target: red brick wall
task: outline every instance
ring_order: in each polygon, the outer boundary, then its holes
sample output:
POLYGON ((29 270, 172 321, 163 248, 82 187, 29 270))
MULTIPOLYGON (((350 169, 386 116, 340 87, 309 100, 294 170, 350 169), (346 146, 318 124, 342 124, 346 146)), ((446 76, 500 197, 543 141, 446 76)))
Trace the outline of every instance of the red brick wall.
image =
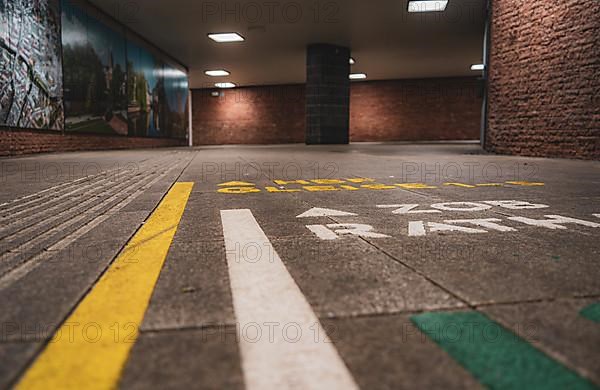
POLYGON ((493 0, 489 78, 489 115, 486 148, 495 152, 522 155, 600 159, 600 0, 563 0, 559 1, 539 0, 493 0))
POLYGON ((407 80, 393 80, 352 83, 351 102, 350 136, 352 141, 418 141, 441 140, 478 140, 480 135, 482 100, 482 83, 476 78, 441 78, 437 79, 407 80))
POLYGON ((222 97, 212 97, 210 93, 215 90, 194 90, 192 96, 192 103, 193 145, 235 144, 263 144, 296 143, 304 142, 305 122, 305 102, 303 85, 284 85, 280 86, 265 86, 221 90, 222 97))
MULTIPOLYGON (((475 78, 451 78, 443 79, 374 81, 353 83, 351 87, 350 130, 351 141, 466 140, 479 139, 481 106, 482 102, 480 82, 475 78)), ((305 139, 305 108, 304 85, 284 85, 240 88, 222 91, 222 97, 210 97, 211 90, 193 90, 193 141, 195 145, 212 144, 258 144, 303 143, 305 139)))
POLYGON ((122 149, 147 148, 175 146, 182 146, 187 145, 187 140, 142 138, 132 137, 106 136, 86 134, 62 134, 61 132, 26 130, 12 130, 0 128, 0 156, 8 156, 48 152, 61 152, 87 150, 122 149))

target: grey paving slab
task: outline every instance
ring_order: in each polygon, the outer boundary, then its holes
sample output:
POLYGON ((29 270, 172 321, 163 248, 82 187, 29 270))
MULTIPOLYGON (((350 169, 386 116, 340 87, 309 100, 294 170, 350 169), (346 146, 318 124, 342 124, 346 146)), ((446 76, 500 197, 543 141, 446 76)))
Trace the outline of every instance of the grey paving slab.
POLYGON ((21 329, 43 329, 40 333, 32 336, 38 340, 48 337, 84 295, 119 252, 144 219, 147 213, 123 213, 113 216, 64 249, 51 253, 48 257, 27 272, 8 282, 0 291, 0 301, 6 302, 0 312, 0 323, 17 323, 21 329))
POLYGON ((587 235, 583 235, 576 231, 542 231, 531 229, 524 234, 514 233, 493 233, 468 235, 452 233, 440 234, 428 237, 403 237, 396 239, 384 239, 373 241, 376 246, 395 258, 427 275, 433 280, 472 304, 496 302, 512 302, 550 298, 593 295, 600 293, 600 287, 597 282, 597 267, 598 249, 597 240, 587 235))
POLYGON ((176 233, 175 241, 180 243, 189 242, 193 243, 201 241, 218 240, 222 240, 222 228, 220 220, 220 213, 219 208, 208 202, 197 192, 192 192, 176 233))
POLYGON ((156 286, 142 325, 142 330, 152 330, 190 328, 212 325, 234 324, 235 320, 229 282, 224 243, 216 241, 196 242, 176 242, 172 245, 156 286))
POLYGON ((130 355, 120 383, 120 389, 147 389, 151 388, 170 389, 240 389, 244 388, 236 337, 235 327, 224 327, 226 328, 190 330, 174 332, 142 333, 136 343, 130 355))
MULTIPOLYGON (((592 214, 600 212, 600 162, 524 158, 483 154, 476 145, 435 145, 355 144, 306 147, 301 145, 200 148, 58 154, 12 159, 22 166, 13 173, 2 171, 0 203, 68 182, 68 178, 36 180, 20 176, 28 163, 43 166, 79 164, 73 177, 85 177, 85 165, 104 169, 131 164, 140 168, 138 178, 163 171, 179 161, 181 165, 154 184, 130 204, 64 250, 50 253, 49 261, 41 262, 11 284, 0 284, 0 300, 7 303, 0 312, 0 323, 18 323, 18 330, 0 342, 0 358, 15 357, 0 374, 0 387, 30 360, 35 350, 16 346, 44 339, 78 302, 175 181, 193 181, 195 185, 146 313, 139 342, 135 345, 121 383, 123 388, 242 388, 241 362, 234 335, 234 320, 219 210, 250 209, 316 313, 326 325, 335 325, 331 337, 358 384, 365 388, 473 388, 479 385, 446 354, 419 334, 409 321, 409 312, 454 308, 475 305, 508 327, 515 323, 540 323, 539 348, 597 382, 596 324, 581 318, 569 321, 585 301, 574 297, 599 297, 598 268, 600 229, 569 224, 567 230, 552 230, 507 220, 512 215, 540 219, 550 213, 599 222, 592 214), (273 180, 345 179, 355 177, 372 178, 383 184, 414 182, 433 184, 439 188, 281 193, 267 193, 265 186, 277 186, 273 180), (456 211, 439 214, 394 215, 391 209, 377 209, 380 204, 419 204, 420 210, 434 203, 515 199, 550 205, 549 209, 527 210, 492 209, 473 213, 456 211), (418 220, 441 223, 447 219, 497 218, 517 231, 468 234, 457 232, 428 232, 425 237, 408 237, 408 222, 418 220), (320 241, 306 224, 364 223, 391 237, 374 239, 345 236, 333 241, 320 241), (219 184, 228 181, 254 182, 262 192, 242 195, 218 194, 219 184), (357 216, 295 218, 314 206, 352 212, 357 216), (442 185, 450 180, 470 184, 504 182, 503 186, 468 188, 442 185), (543 181, 545 186, 506 185, 510 180, 543 181), (457 166, 462 168, 454 177, 444 177, 439 171, 457 166), (34 330, 37 325, 45 325, 48 332, 34 330), (502 174, 492 175, 493 167, 501 168, 502 174), (91 246, 101 251, 83 253, 91 246)), ((290 184, 287 189, 302 187, 290 184)))
POLYGON ((293 239, 284 239, 272 240, 273 246, 288 269, 290 273, 317 313, 322 316, 351 316, 380 313, 435 309, 439 308, 460 307, 462 303, 428 281, 356 237, 337 243, 324 243, 312 237, 300 243, 293 239))
POLYGON ((155 192, 145 192, 137 196, 137 198, 126 206, 119 211, 123 212, 144 211, 148 212, 153 211, 164 197, 168 188, 166 190, 155 192))
POLYGON ((564 300, 506 305, 495 305, 479 308, 484 312, 514 332, 524 334, 533 345, 595 383, 600 386, 600 325, 583 317, 578 313, 587 305, 594 302, 600 302, 600 298, 594 300, 588 299, 564 300))
POLYGON ((477 389, 482 388, 476 380, 447 354, 415 328, 407 315, 386 315, 360 318, 323 320, 323 326, 334 343, 344 361, 349 368, 359 386, 364 389, 432 389, 436 388, 453 389, 477 389))
MULTIPOLYGON (((24 363, 32 359, 39 347, 39 343, 32 342, 30 343, 0 343, 0 388, 7 389, 13 386, 23 368, 24 363)), ((3 332, 9 332, 18 331, 9 324, 3 323, 3 332)))

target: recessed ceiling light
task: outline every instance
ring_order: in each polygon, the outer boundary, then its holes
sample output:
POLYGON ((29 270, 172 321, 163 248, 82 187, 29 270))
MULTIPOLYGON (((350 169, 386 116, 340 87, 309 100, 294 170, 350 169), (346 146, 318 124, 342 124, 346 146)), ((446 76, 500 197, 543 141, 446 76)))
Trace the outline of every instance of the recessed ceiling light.
POLYGON ((471 66, 471 70, 474 71, 481 71, 485 69, 485 65, 483 64, 475 64, 471 66))
POLYGON ((208 34, 208 37, 218 43, 240 42, 244 41, 246 39, 239 34, 234 32, 231 32, 227 33, 214 33, 208 34))
POLYGON ((353 73, 355 74, 350 74, 349 77, 351 80, 355 80, 366 79, 367 77, 367 75, 363 73, 353 73))
POLYGON ((355 59, 351 57, 350 56, 349 63, 350 65, 354 65, 355 63, 355 59))
POLYGON ((209 70, 205 71, 205 74, 209 76, 216 77, 227 76, 231 74, 228 71, 221 69, 218 70, 209 70))
POLYGON ((232 88, 236 87, 236 84, 229 82, 225 82, 223 83, 215 83, 215 87, 220 88, 224 88, 222 89, 228 88, 232 88))
POLYGON ((433 12, 440 12, 445 11, 449 0, 410 0, 408 3, 408 13, 433 12))

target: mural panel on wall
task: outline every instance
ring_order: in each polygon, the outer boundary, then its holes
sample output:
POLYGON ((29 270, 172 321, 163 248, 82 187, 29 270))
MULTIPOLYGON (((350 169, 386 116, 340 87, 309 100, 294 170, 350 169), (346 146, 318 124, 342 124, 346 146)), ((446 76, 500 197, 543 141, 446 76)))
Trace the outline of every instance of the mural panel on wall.
POLYGON ((127 115, 126 72, 126 44, 124 31, 118 28, 113 29, 82 8, 72 4, 70 0, 62 0, 62 30, 64 73, 65 129, 69 131, 128 135, 127 115))
POLYGON ((64 130, 68 132, 91 133, 130 136, 186 138, 188 123, 188 77, 183 68, 166 63, 167 57, 133 35, 127 36, 125 28, 85 2, 78 0, 0 0, 0 126, 40 129, 64 130))
POLYGON ((185 138, 187 133, 188 125, 188 95, 189 87, 187 74, 175 67, 165 65, 164 72, 164 80, 166 98, 165 111, 164 116, 166 120, 165 127, 169 129, 172 137, 179 138, 185 138))
POLYGON ((40 129, 62 129, 64 119, 62 93, 61 37, 59 6, 58 0, 0 0, 0 125, 40 129))
POLYGON ((165 120, 161 118, 162 106, 165 94, 164 89, 163 64, 151 53, 146 49, 128 39, 127 45, 128 61, 127 65, 128 79, 128 104, 129 136, 167 136, 166 129, 162 125, 165 120))

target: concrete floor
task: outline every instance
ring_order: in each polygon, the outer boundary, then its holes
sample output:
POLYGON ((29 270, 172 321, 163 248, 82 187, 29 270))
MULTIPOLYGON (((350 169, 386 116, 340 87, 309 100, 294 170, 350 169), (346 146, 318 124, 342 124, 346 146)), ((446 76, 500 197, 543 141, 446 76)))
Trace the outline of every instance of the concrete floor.
MULTIPOLYGON (((349 146, 268 146, 97 152, 44 155, 0 160, 2 188, 0 195, 0 324, 0 389, 16 384, 51 344, 47 341, 86 298, 129 240, 141 229, 175 182, 195 183, 144 315, 137 337, 117 377, 121 388, 249 388, 276 383, 289 388, 304 388, 316 383, 350 383, 364 389, 433 388, 475 388, 491 385, 475 370, 416 329, 414 316, 427 312, 479 312, 513 333, 592 387, 600 385, 600 324, 582 315, 582 310, 600 301, 600 162, 486 155, 473 144, 396 145, 392 144, 353 144, 349 146), (312 314, 333 343, 294 351, 294 345, 252 343, 238 333, 247 318, 293 318, 297 307, 299 316, 312 314), (233 260, 256 258, 231 253, 225 246, 223 210, 248 209, 266 237, 253 242, 268 249, 269 267, 281 260, 281 268, 251 268, 233 260), (303 353, 320 360, 310 371, 301 365, 303 353), (290 357, 290 363, 260 359, 265 355, 290 357), (329 382, 325 375, 346 371, 329 382)), ((231 221, 228 245, 249 243, 255 227, 231 221)), ((542 375, 552 377, 554 373, 546 368, 542 375)))

